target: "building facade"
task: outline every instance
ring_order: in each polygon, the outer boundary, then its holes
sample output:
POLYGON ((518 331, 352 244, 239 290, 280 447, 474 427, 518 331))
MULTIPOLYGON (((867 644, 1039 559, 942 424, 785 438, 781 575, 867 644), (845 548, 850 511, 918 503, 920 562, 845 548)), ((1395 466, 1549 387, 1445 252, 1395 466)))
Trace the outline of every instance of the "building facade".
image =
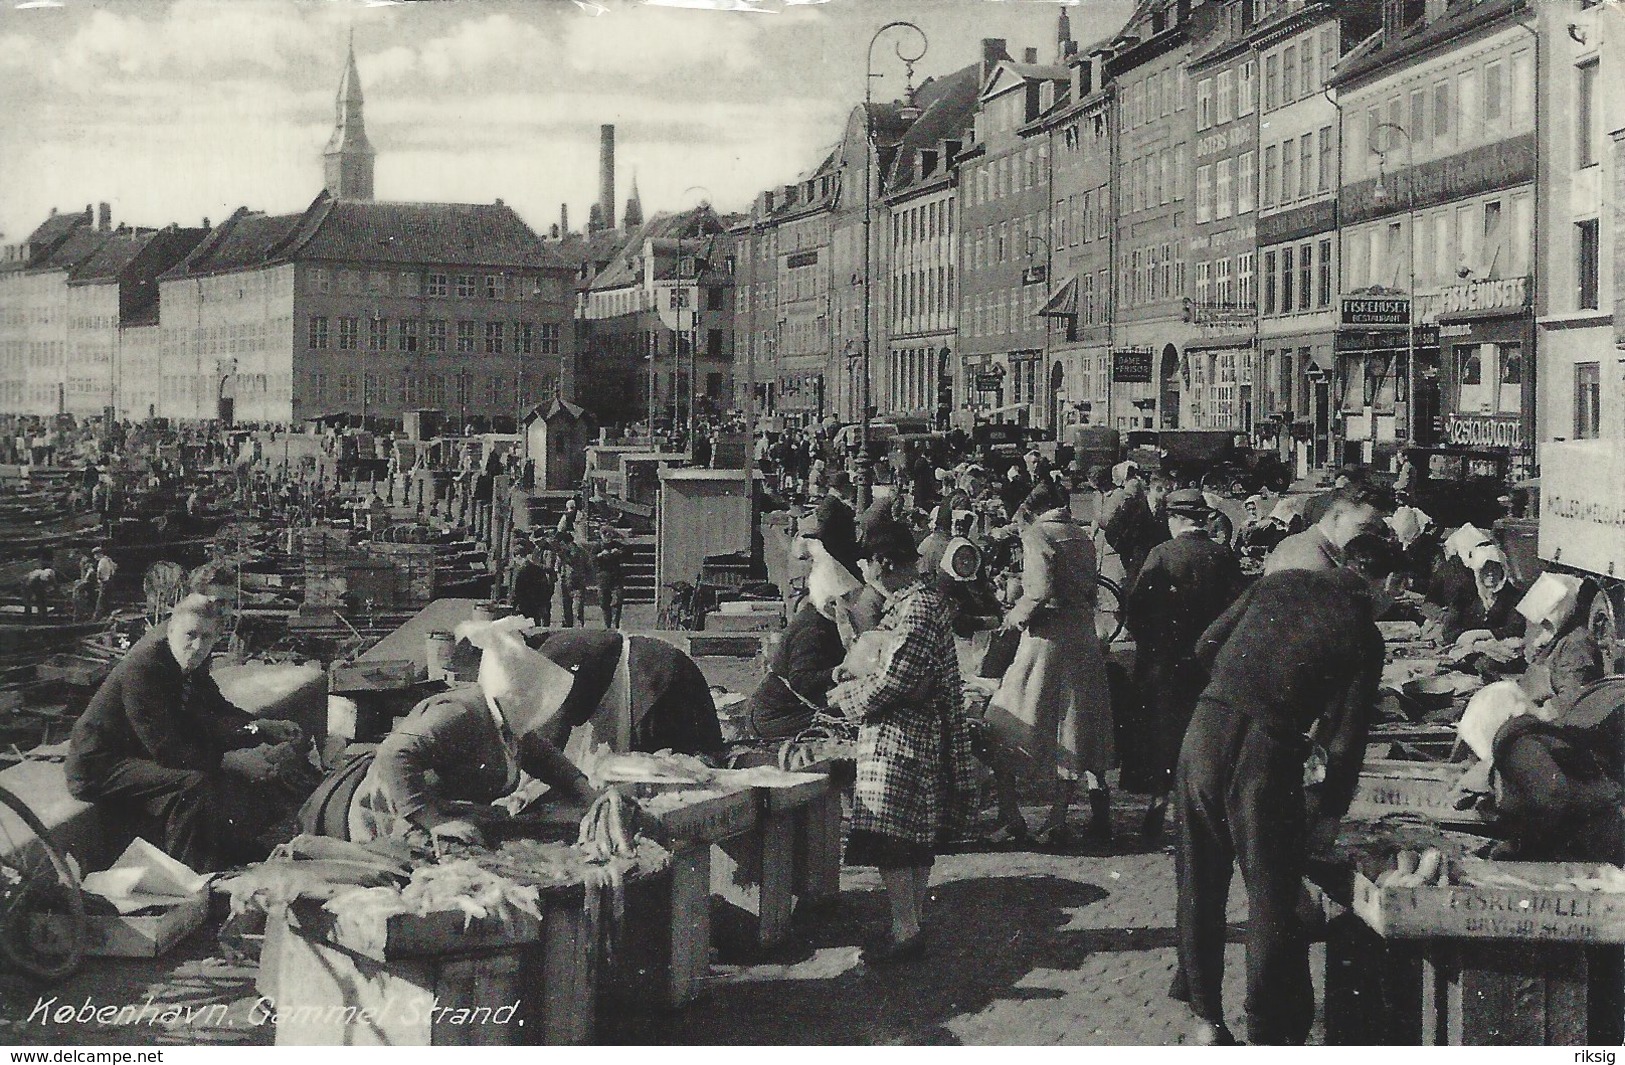
POLYGON ((1370 408, 1370 446, 1359 456, 1380 464, 1403 441, 1429 442, 1435 429, 1448 444, 1505 450, 1524 469, 1532 465, 1535 409, 1534 316, 1537 141, 1534 129, 1537 43, 1534 6, 1524 0, 1487 0, 1474 4, 1427 3, 1415 20, 1415 5, 1386 4, 1382 29, 1347 57, 1335 80, 1342 109, 1344 156, 1339 212, 1346 297, 1374 297, 1373 314, 1389 298, 1410 320, 1358 352, 1348 343, 1344 411, 1370 408))
POLYGON ((1256 160, 1258 155, 1257 54, 1248 33, 1253 12, 1251 3, 1230 0, 1221 6, 1215 28, 1190 61, 1186 82, 1194 96, 1188 103, 1194 118, 1193 162, 1194 204, 1190 226, 1187 318, 1194 329, 1181 363, 1182 425, 1189 428, 1226 429, 1251 437, 1256 414, 1257 334, 1256 160))

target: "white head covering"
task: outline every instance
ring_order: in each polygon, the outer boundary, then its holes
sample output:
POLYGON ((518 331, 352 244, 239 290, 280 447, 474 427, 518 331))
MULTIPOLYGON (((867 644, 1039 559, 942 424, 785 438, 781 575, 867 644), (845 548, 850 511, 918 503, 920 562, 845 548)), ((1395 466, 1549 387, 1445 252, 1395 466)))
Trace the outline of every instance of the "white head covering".
POLYGON ((1465 553, 1463 561, 1467 568, 1475 572, 1481 571, 1485 565, 1492 562, 1499 563, 1504 571, 1510 568, 1507 556, 1501 548, 1493 544, 1486 543, 1475 546, 1465 553))
POLYGON ((470 621, 457 625, 456 635, 483 650, 477 681, 488 699, 498 702, 503 716, 516 737, 553 720, 573 687, 575 674, 525 644, 519 633, 535 624, 529 619, 515 616, 488 622, 470 621))
POLYGON ((1112 467, 1112 480, 1115 487, 1123 487, 1133 472, 1134 466, 1132 462, 1124 461, 1112 467))
POLYGON ((1492 761, 1494 739, 1502 726, 1510 719, 1535 712, 1535 704, 1516 682, 1508 680, 1490 684, 1471 697, 1457 726, 1458 737, 1483 763, 1492 761))
POLYGON ((1394 533, 1402 548, 1408 548, 1432 522, 1429 516, 1415 507, 1407 506, 1399 506, 1394 513, 1385 520, 1394 533))
POLYGON ((1543 572, 1519 603, 1517 609, 1531 624, 1548 626, 1554 630, 1560 628, 1569 618, 1576 605, 1583 581, 1571 575, 1543 572))
POLYGON ((863 587, 843 565, 834 560, 822 543, 815 540, 808 543, 814 561, 807 580, 808 597, 815 607, 821 607, 832 600, 842 599, 863 587))
POLYGON ((962 537, 954 537, 946 546, 938 566, 944 574, 957 581, 966 581, 974 579, 980 570, 981 562, 980 552, 970 540, 962 537), (976 563, 969 576, 961 576, 955 569, 953 563, 957 554, 968 548, 975 553, 976 563))
POLYGON ((1469 550, 1481 544, 1492 543, 1494 538, 1469 523, 1463 525, 1444 541, 1443 550, 1445 558, 1456 558, 1464 560, 1469 550))

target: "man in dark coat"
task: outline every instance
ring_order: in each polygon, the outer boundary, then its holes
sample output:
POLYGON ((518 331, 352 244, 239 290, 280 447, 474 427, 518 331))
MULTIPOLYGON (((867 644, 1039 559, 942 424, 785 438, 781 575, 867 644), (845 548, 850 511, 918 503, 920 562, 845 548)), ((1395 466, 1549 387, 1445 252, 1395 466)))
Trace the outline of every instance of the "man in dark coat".
POLYGON ((857 517, 851 501, 852 485, 850 476, 843 470, 832 475, 828 492, 818 504, 811 527, 803 530, 802 535, 809 539, 819 540, 832 557, 850 572, 854 579, 861 579, 858 566, 860 551, 858 544, 857 517))
POLYGON ((544 627, 551 627, 552 605, 556 575, 545 566, 537 550, 527 541, 520 540, 516 548, 517 560, 511 577, 510 598, 516 612, 521 616, 529 618, 544 627))
POLYGON ((1146 838, 1155 838, 1161 832, 1174 771, 1185 730, 1207 678, 1192 657, 1198 638, 1237 596, 1241 584, 1239 565, 1229 550, 1209 538, 1205 527, 1210 511, 1200 490, 1190 489, 1170 493, 1166 506, 1172 539, 1153 547, 1127 595, 1127 622, 1135 637, 1138 684, 1145 701, 1146 714, 1138 740, 1146 750, 1152 796, 1141 831, 1146 838))
POLYGON ((65 768, 68 789, 77 798, 100 805, 196 871, 210 871, 266 857, 256 846, 255 838, 303 795, 284 794, 276 784, 296 777, 301 731, 289 721, 259 721, 226 701, 208 670, 209 655, 225 631, 225 609, 219 601, 195 594, 183 600, 168 621, 140 640, 105 680, 73 728, 65 768))
POLYGON ((605 627, 609 629, 620 628, 624 598, 624 574, 627 552, 614 530, 606 530, 605 536, 594 555, 594 566, 597 582, 601 609, 605 627))
POLYGON ((1355 792, 1384 658, 1383 641, 1374 621, 1387 606, 1387 578, 1397 563, 1394 549, 1378 536, 1359 536, 1345 545, 1343 566, 1332 572, 1290 570, 1263 577, 1208 628, 1197 644, 1196 657, 1211 673, 1185 734, 1176 774, 1176 796, 1179 968, 1170 994, 1189 1003, 1196 1020, 1194 1042, 1232 1044, 1222 1004, 1227 901, 1233 866, 1240 864, 1248 899, 1246 1012, 1251 1043, 1302 1044, 1315 1014, 1306 934, 1296 908, 1309 852, 1328 845, 1355 792), (1316 813, 1307 808, 1304 781, 1311 728, 1327 755, 1316 813))

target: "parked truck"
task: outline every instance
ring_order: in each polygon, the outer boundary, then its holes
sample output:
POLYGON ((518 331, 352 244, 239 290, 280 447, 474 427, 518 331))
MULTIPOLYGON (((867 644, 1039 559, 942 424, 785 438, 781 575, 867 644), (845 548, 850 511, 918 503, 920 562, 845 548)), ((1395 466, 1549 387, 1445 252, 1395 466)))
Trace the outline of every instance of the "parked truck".
POLYGON ((1544 443, 1541 456, 1538 557, 1546 570, 1575 574, 1587 583, 1580 602, 1589 602, 1588 624, 1597 638, 1610 672, 1625 672, 1625 554, 1625 441, 1612 439, 1544 443))

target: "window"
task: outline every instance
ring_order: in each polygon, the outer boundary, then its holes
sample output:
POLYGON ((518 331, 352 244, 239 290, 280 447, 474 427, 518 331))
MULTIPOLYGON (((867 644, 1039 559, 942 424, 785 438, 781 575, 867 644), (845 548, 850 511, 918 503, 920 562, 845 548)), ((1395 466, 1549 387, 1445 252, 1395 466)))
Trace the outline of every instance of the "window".
POLYGON ((1237 257, 1237 272, 1238 302, 1243 310, 1251 310, 1255 308, 1257 299, 1255 275, 1255 252, 1244 252, 1237 257))
POLYGON ((1217 302, 1227 308, 1233 308, 1235 301, 1235 294, 1232 288, 1231 269, 1231 260, 1226 257, 1216 261, 1214 268, 1214 289, 1217 302))
POLYGON ((1299 293, 1298 310, 1307 311, 1311 309, 1313 292, 1312 282, 1314 277, 1313 266, 1313 244, 1305 243, 1299 247, 1299 270, 1298 285, 1299 293))
POLYGON ((1280 306, 1282 313, 1291 313, 1295 304, 1293 300, 1295 275, 1294 262, 1294 250, 1291 246, 1280 249, 1281 273, 1280 296, 1280 306))
POLYGON ((1319 241, 1318 280, 1316 306, 1321 309, 1329 308, 1332 302, 1333 282, 1332 263, 1333 243, 1329 238, 1319 241))
POLYGON ((1221 160, 1215 165, 1216 185, 1216 194, 1214 217, 1221 220, 1232 216, 1234 202, 1232 198, 1232 176, 1234 160, 1227 158, 1221 160))
POLYGON ((1575 381, 1574 388, 1574 430, 1573 435, 1575 439, 1598 439, 1600 435, 1600 388, 1601 378, 1599 362, 1574 364, 1575 381))
POLYGON ((368 349, 372 351, 387 350, 388 320, 380 317, 373 317, 368 319, 369 329, 369 340, 368 349))
POLYGON ((1174 149, 1163 149, 1159 154, 1159 170, 1157 182, 1159 193, 1159 203, 1164 204, 1171 202, 1174 197, 1172 169, 1172 157, 1174 149))
POLYGON ((708 358, 721 358, 723 354, 723 332, 719 329, 707 329, 707 346, 706 353, 708 358))
POLYGON ((473 298, 477 292, 474 275, 458 275, 456 283, 456 295, 460 298, 473 298))
POLYGON ((445 297, 448 293, 448 276, 444 273, 428 273, 426 284, 426 295, 432 297, 445 297))
POLYGON ((1319 83, 1316 73, 1316 64, 1312 38, 1305 38, 1302 43, 1300 71, 1301 75, 1298 96, 1305 99, 1317 90, 1319 83))
POLYGON ((1256 106, 1257 76, 1256 61, 1248 60, 1240 69, 1237 89, 1236 116, 1246 116, 1254 113, 1256 106))
POLYGON ((1184 284, 1183 265, 1182 260, 1178 265, 1178 271, 1176 275, 1174 247, 1169 243, 1164 243, 1161 247, 1161 287, 1164 297, 1173 298, 1177 292, 1182 294, 1184 284))
POLYGON ((1335 172, 1335 163, 1333 152, 1332 126, 1323 126, 1318 133, 1319 149, 1318 178, 1317 186, 1320 192, 1334 191, 1338 182, 1338 176, 1335 172))
POLYGON ((1478 265, 1478 237, 1480 232, 1475 208, 1471 205, 1456 208, 1456 249, 1458 258, 1457 267, 1476 270, 1478 265))
POLYGON ((1452 121, 1450 81, 1442 80, 1435 84, 1433 94, 1433 136, 1442 145, 1448 142, 1453 125, 1452 121))
POLYGON ((443 320, 430 320, 427 324, 427 339, 426 350, 432 353, 445 353, 447 349, 447 323, 443 320))
POLYGON ((388 274, 380 271, 373 271, 368 274, 368 293, 388 296, 390 290, 388 274))
POLYGON ((343 350, 355 350, 358 346, 358 319, 354 317, 339 317, 338 322, 338 349, 343 350))
POLYGON ((1337 32, 1338 26, 1334 24, 1321 29, 1320 36, 1321 67, 1320 74, 1323 82, 1331 77, 1338 59, 1337 32))
POLYGON ((539 330, 540 334, 540 346, 542 354, 559 354, 561 329, 560 325, 556 323, 542 323, 539 330))
POLYGON ((462 354, 471 354, 475 352, 477 335, 475 322, 466 320, 459 320, 457 324, 457 353, 462 354))
POLYGON ((1213 126, 1213 81, 1209 78, 1204 78, 1198 81, 1197 90, 1197 110, 1196 127, 1198 131, 1205 130, 1213 126))
POLYGON ((1314 176, 1316 160, 1313 134, 1305 133, 1299 141, 1300 157, 1299 171, 1301 176, 1302 195, 1306 197, 1317 191, 1324 191, 1323 187, 1316 184, 1314 176))
POLYGON ((1195 301, 1199 307, 1207 307, 1212 301, 1210 274, 1211 264, 1205 260, 1195 265, 1195 282, 1196 290, 1195 301))
POLYGON ((1498 413, 1516 413, 1522 410, 1523 365, 1521 344, 1498 344, 1499 363, 1497 409, 1498 413))
POLYGON ((1487 64, 1484 74, 1484 119, 1486 123, 1499 125, 1505 113, 1505 86, 1506 68, 1503 62, 1497 61, 1487 64))
POLYGON ((1479 83, 1477 70, 1471 69, 1460 72, 1457 79, 1457 111, 1460 119, 1459 126, 1463 143, 1469 144, 1483 139, 1483 133, 1481 126, 1483 117, 1479 105, 1479 83))
POLYGON ((415 354, 419 349, 420 322, 416 319, 407 319, 403 318, 398 321, 398 348, 403 352, 415 354))
POLYGON ((1299 86, 1298 81, 1298 53, 1295 45, 1288 45, 1283 51, 1282 57, 1281 100, 1283 104, 1290 102, 1296 97, 1299 86))
POLYGON ((309 348, 314 349, 327 349, 329 345, 329 319, 325 316, 314 316, 309 319, 309 348))
POLYGON ((1272 315, 1276 312, 1277 290, 1277 251, 1266 251, 1264 255, 1263 279, 1264 283, 1264 302, 1262 313, 1266 315, 1272 315))
POLYGON ((1223 71, 1216 76, 1216 103, 1215 124, 1225 124, 1236 118, 1235 71, 1223 71))
POLYGON ((1595 59, 1577 68, 1577 89, 1576 130, 1577 166, 1584 167, 1596 165, 1600 159, 1599 147, 1601 138, 1601 112, 1597 95, 1599 61, 1595 59))
POLYGON ((1483 369, 1479 345, 1457 345, 1454 349, 1456 360, 1458 387, 1458 408, 1465 412, 1477 412, 1487 409, 1487 397, 1484 392, 1483 369))
POLYGON ((1263 110, 1267 112, 1279 107, 1279 67, 1277 54, 1270 54, 1265 61, 1263 110))
POLYGON ((398 296, 415 297, 420 294, 420 276, 414 272, 402 272, 398 274, 396 292, 398 296))
POLYGON ((1197 186, 1196 223, 1203 223, 1210 222, 1213 216, 1212 187, 1210 183, 1212 167, 1204 165, 1197 168, 1196 175, 1197 186))
POLYGON ((344 270, 340 272, 340 288, 342 294, 351 295, 359 295, 361 291, 361 279, 358 271, 344 270))
POLYGON ((1595 219, 1576 222, 1577 264, 1577 307, 1581 309, 1599 309, 1599 278, 1600 266, 1599 222, 1595 219))
POLYGON ((1270 145, 1265 148, 1263 153, 1264 165, 1263 172, 1262 205, 1266 209, 1275 206, 1279 200, 1280 191, 1278 167, 1277 161, 1279 152, 1278 146, 1270 145))
POLYGON ((1237 160, 1235 177, 1236 187, 1236 215, 1242 215, 1254 211, 1256 207, 1255 196, 1255 175, 1256 161, 1254 152, 1243 153, 1237 160))
POLYGON ((1298 157, 1293 140, 1289 139, 1281 147, 1281 193, 1280 202, 1284 205, 1295 201, 1299 196, 1297 163, 1298 157))
POLYGON ((327 269, 318 268, 313 271, 314 283, 314 289, 317 293, 326 294, 331 292, 331 275, 327 269))

